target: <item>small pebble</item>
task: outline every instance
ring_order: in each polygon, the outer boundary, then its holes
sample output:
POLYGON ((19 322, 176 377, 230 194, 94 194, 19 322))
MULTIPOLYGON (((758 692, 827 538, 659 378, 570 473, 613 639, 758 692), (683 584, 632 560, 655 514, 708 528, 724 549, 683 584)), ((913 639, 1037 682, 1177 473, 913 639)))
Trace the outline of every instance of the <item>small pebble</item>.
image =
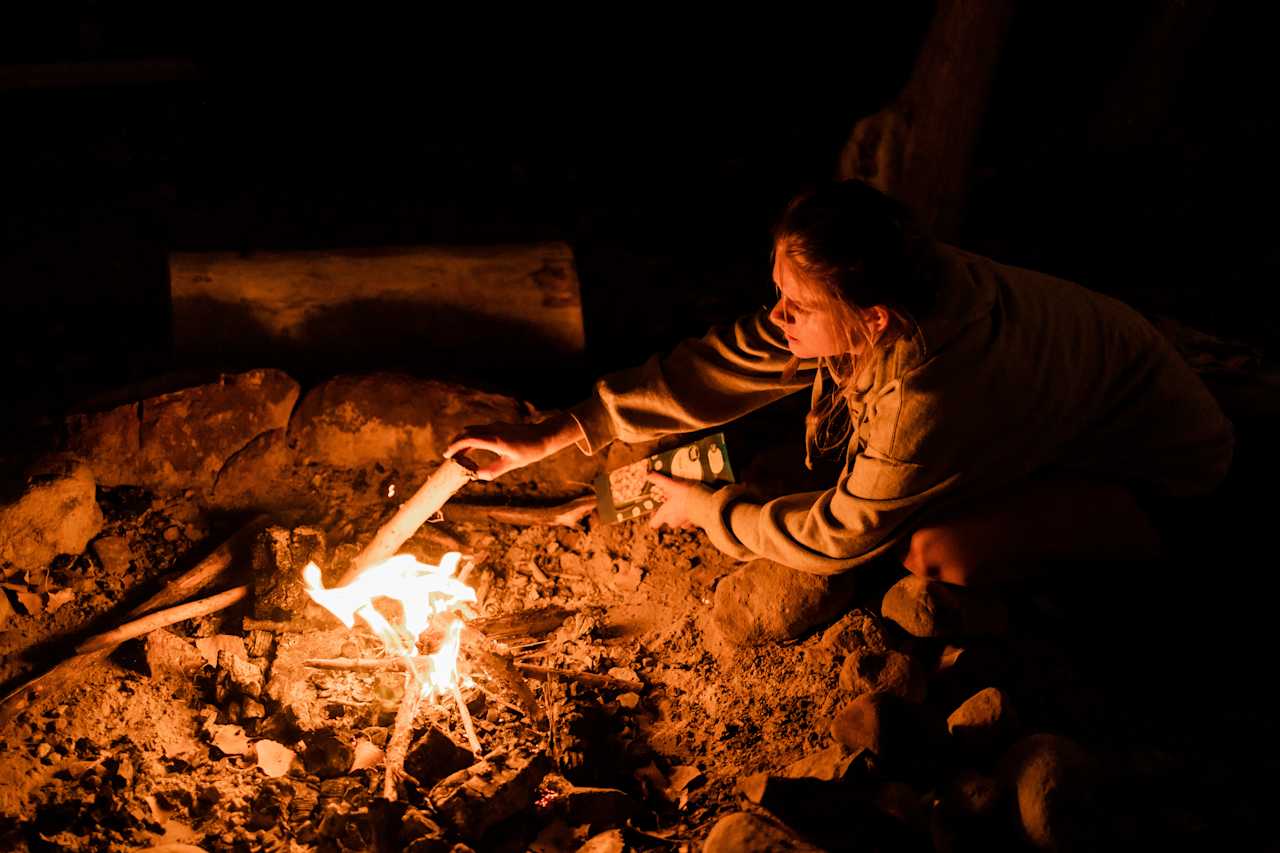
POLYGON ((37 758, 43 758, 49 755, 52 751, 52 746, 47 742, 41 742, 37 748, 36 752, 37 758))
POLYGON ((637 693, 629 692, 618 696, 618 702, 621 707, 628 710, 634 710, 639 707, 640 701, 640 697, 637 693))
POLYGON ((628 681, 640 684, 641 680, 634 670, 623 667, 613 667, 608 670, 607 674, 611 677, 619 680, 628 681))
POLYGON ((181 530, 176 526, 171 526, 166 528, 163 534, 164 539, 169 542, 174 542, 178 540, 181 534, 181 530))

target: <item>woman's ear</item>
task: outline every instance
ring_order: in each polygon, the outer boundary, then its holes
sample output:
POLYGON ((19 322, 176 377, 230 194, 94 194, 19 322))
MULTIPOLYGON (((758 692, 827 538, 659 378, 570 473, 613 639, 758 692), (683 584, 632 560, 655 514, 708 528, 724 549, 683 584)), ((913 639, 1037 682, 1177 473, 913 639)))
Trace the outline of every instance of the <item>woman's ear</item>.
POLYGON ((888 329, 890 322, 890 314, 887 308, 882 305, 873 305, 865 310, 865 319, 869 329, 872 333, 873 337, 877 340, 888 329))

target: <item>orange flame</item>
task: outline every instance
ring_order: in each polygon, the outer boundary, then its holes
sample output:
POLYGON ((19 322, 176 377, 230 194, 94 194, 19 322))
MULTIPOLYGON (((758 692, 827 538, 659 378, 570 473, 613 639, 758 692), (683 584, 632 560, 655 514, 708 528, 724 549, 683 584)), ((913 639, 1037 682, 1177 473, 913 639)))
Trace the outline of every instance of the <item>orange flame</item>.
POLYGON ((417 641, 435 615, 444 613, 463 603, 476 601, 476 591, 453 576, 462 555, 451 551, 443 557, 439 565, 423 564, 410 554, 401 554, 368 568, 344 587, 324 588, 319 568, 313 562, 307 565, 303 573, 308 592, 312 599, 332 613, 349 628, 354 628, 356 616, 366 623, 383 642, 389 653, 408 659, 426 693, 441 694, 457 684, 457 659, 463 622, 457 617, 450 618, 445 639, 437 651, 422 658, 418 657, 417 641), (404 617, 398 624, 387 619, 372 604, 379 597, 399 602, 404 617))

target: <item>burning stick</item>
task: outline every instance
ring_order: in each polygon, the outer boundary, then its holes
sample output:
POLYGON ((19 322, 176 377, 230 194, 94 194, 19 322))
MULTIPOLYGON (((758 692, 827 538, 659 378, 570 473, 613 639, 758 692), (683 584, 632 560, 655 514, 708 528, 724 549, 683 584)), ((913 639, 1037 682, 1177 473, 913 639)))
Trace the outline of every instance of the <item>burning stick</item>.
POLYGON ((459 456, 445 461, 412 497, 399 508, 393 517, 380 528, 368 545, 352 560, 349 568, 337 585, 342 586, 348 584, 367 568, 388 559, 461 488, 476 477, 474 472, 460 463, 466 461, 459 456))
MULTIPOLYGON (((517 662, 512 666, 519 672, 544 681, 550 678, 557 678, 603 689, 625 691, 639 691, 643 685, 639 682, 635 682, 594 673, 553 668, 517 662)), ((328 670, 364 671, 406 670, 416 661, 425 660, 424 655, 417 658, 380 658, 366 659, 344 658, 329 658, 311 659, 304 661, 304 665, 312 668, 328 670)))
POLYGON ((399 777, 403 774, 403 768, 412 734, 412 724, 416 716, 422 697, 422 692, 415 670, 407 661, 392 658, 401 664, 406 670, 404 694, 394 722, 392 733, 389 739, 385 756, 384 785, 383 797, 392 802, 397 799, 399 777))
POLYGON ((456 680, 452 686, 452 693, 460 714, 469 744, 473 752, 478 756, 482 754, 483 750, 475 731, 473 722, 456 680))

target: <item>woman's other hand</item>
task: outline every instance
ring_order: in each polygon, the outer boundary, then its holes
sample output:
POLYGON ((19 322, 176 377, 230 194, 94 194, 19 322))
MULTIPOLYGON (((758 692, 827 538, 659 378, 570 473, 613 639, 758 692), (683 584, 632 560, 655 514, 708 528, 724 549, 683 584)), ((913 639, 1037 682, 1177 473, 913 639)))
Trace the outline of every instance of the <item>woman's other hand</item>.
POLYGON ((523 424, 509 423, 497 423, 469 426, 453 439, 444 452, 445 458, 452 458, 455 454, 468 450, 486 451, 497 458, 490 461, 477 460, 476 475, 483 480, 491 480, 510 471, 539 461, 584 438, 581 426, 575 419, 567 414, 560 414, 539 422, 523 424))
POLYGON ((656 528, 664 525, 676 528, 696 526, 691 513, 695 502, 711 494, 712 490, 698 481, 671 478, 651 471, 647 476, 647 480, 652 484, 656 493, 663 501, 650 519, 650 526, 656 528))

